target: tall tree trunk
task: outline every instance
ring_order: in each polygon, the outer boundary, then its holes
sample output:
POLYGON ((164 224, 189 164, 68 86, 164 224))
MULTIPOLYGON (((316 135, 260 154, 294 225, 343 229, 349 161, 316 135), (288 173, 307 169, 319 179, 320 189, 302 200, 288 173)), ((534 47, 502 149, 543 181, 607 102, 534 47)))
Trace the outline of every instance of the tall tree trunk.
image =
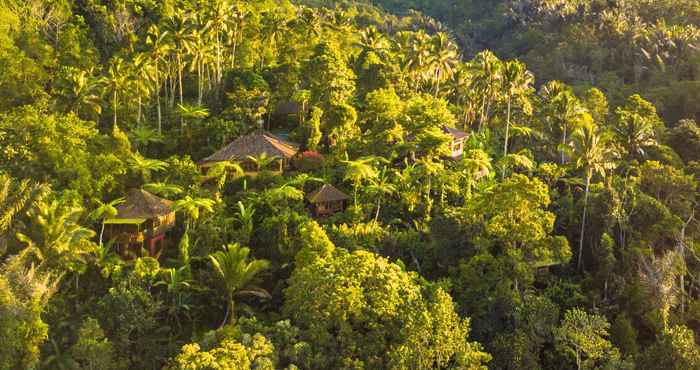
POLYGON ((591 176, 590 172, 587 175, 585 191, 584 202, 584 206, 582 218, 580 235, 578 259, 577 267, 580 272, 583 267, 583 254, 582 256, 584 241, 586 220, 587 218, 587 208, 589 196, 589 191, 591 176))
POLYGON ((137 127, 140 127, 141 125, 142 107, 142 97, 140 91, 138 96, 137 103, 138 107, 137 114, 137 127))
POLYGON ((101 228, 99 236, 99 243, 100 247, 103 247, 103 238, 105 227, 104 219, 101 225, 101 228))
POLYGON ((156 87, 155 92, 156 94, 157 112, 158 133, 161 134, 162 132, 162 116, 160 96, 160 92, 161 88, 159 78, 158 64, 156 61, 155 68, 155 83, 156 87))
POLYGON ((117 125, 117 88, 115 85, 113 95, 113 130, 116 129, 117 125))
POLYGON ((561 164, 564 165, 565 163, 565 153, 564 149, 566 145, 567 137, 567 127, 565 124, 562 129, 563 129, 562 142, 561 144, 562 146, 560 150, 561 158, 561 164))
POLYGON ((224 327, 229 321, 230 317, 234 314, 234 304, 233 299, 231 294, 229 294, 228 297, 228 301, 225 316, 220 326, 220 327, 224 327))
MULTIPOLYGON (((508 97, 507 110, 507 114, 506 131, 505 135, 504 152, 503 157, 505 158, 506 157, 508 153, 509 137, 509 132, 511 117, 511 99, 512 98, 508 97)), ((502 179, 504 179, 506 174, 506 167, 504 166, 502 174, 502 179)))
MULTIPOLYGON (((182 72, 183 72, 181 60, 181 56, 178 52, 177 56, 178 72, 178 77, 179 97, 180 105, 184 105, 183 91, 182 72)), ((184 131, 184 119, 182 115, 180 115, 180 119, 181 131, 184 131)))
POLYGON ((381 195, 377 200, 376 210, 374 219, 375 223, 378 222, 379 214, 380 216, 381 202, 381 195))

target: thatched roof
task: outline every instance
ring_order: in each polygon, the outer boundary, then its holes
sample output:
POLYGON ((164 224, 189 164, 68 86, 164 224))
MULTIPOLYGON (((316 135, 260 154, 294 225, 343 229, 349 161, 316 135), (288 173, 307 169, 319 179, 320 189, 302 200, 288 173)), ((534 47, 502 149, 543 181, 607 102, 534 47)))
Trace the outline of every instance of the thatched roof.
POLYGON ((265 153, 271 157, 278 157, 288 159, 292 158, 298 151, 298 146, 284 140, 266 132, 258 132, 240 137, 210 156, 202 160, 201 163, 206 163, 242 160, 249 156, 258 157, 265 153))
POLYGON ((172 201, 166 200, 158 197, 146 191, 139 189, 131 189, 127 196, 125 202, 116 207, 118 212, 116 219, 150 219, 164 216, 171 213, 172 201))
POLYGON ((462 131, 455 128, 445 126, 441 128, 443 132, 450 135, 455 139, 461 139, 465 138, 469 136, 467 133, 462 131))
POLYGON ((311 193, 307 197, 308 201, 313 204, 323 202, 330 202, 348 200, 349 196, 344 193, 333 186, 329 184, 325 184, 319 189, 311 193))

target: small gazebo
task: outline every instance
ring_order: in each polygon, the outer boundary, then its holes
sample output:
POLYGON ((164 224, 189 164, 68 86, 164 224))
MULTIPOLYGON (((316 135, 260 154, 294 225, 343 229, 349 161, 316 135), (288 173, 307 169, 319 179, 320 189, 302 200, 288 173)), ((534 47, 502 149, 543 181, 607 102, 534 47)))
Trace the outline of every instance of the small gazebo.
POLYGON ((443 132, 451 136, 450 149, 450 158, 457 158, 461 157, 464 151, 464 142, 469 136, 467 133, 452 127, 443 126, 442 129, 443 132))
POLYGON ((108 240, 113 240, 116 248, 121 255, 126 257, 139 252, 143 246, 147 246, 151 256, 158 257, 163 251, 166 232, 174 227, 176 219, 172 207, 172 202, 158 197, 146 191, 139 189, 132 189, 128 194, 124 202, 117 207, 117 216, 104 220, 105 234, 108 240))
POLYGON ((325 184, 320 188, 307 196, 307 201, 310 205, 315 216, 320 217, 325 217, 344 211, 347 206, 347 203, 350 197, 330 184, 325 184))
POLYGON ((247 135, 241 136, 223 148, 199 162, 201 167, 206 168, 210 167, 218 163, 236 161, 247 171, 255 171, 254 163, 249 160, 249 157, 257 158, 263 155, 279 159, 279 169, 281 171, 288 166, 291 160, 297 153, 299 149, 297 145, 282 139, 268 132, 260 131, 247 135))

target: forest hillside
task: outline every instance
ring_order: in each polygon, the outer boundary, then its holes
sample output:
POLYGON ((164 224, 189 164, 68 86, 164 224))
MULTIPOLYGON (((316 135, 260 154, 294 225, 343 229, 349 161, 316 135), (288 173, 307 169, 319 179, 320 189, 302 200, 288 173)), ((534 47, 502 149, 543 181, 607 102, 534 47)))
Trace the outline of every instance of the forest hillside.
POLYGON ((700 369, 700 217, 698 210, 700 171, 700 6, 696 0, 338 0, 0 0, 0 370, 29 369, 617 369, 700 369))

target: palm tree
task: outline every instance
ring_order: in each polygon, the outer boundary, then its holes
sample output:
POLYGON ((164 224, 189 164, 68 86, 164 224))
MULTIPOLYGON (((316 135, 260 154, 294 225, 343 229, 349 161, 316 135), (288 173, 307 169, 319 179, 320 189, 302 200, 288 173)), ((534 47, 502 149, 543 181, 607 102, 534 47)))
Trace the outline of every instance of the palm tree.
POLYGON ((119 93, 125 89, 129 81, 129 74, 123 59, 116 57, 111 60, 107 75, 105 80, 108 88, 112 95, 113 123, 113 129, 117 129, 117 117, 119 93))
POLYGON ((269 168, 271 164, 277 161, 282 159, 276 156, 270 156, 265 152, 264 152, 258 156, 247 156, 246 159, 255 165, 257 171, 260 171, 269 168))
POLYGON ((236 205, 237 211, 234 217, 241 228, 244 234, 243 238, 246 242, 249 242, 252 235, 254 225, 254 221, 253 217, 255 213, 255 209, 252 205, 247 207, 239 200, 236 205))
POLYGON ((261 272, 271 266, 268 260, 249 260, 250 249, 236 244, 230 244, 224 248, 224 250, 213 253, 209 257, 216 272, 222 281, 223 289, 227 298, 227 306, 226 313, 221 325, 222 327, 229 321, 229 316, 234 317, 235 313, 234 303, 233 299, 235 295, 250 295, 265 298, 270 298, 270 294, 262 288, 251 285, 255 277, 261 272))
POLYGON ((556 123, 549 128, 552 130, 560 130, 561 136, 560 148, 561 164, 565 164, 567 148, 569 145, 569 132, 573 130, 585 111, 571 89, 562 83, 557 81, 551 81, 542 88, 542 94, 547 103, 546 115, 554 119, 556 123))
MULTIPOLYGON (((262 27, 261 32, 261 39, 264 45, 269 45, 273 51, 277 51, 277 42, 287 31, 287 21, 282 15, 282 14, 276 11, 269 11, 264 13, 261 22, 262 27)), ((261 69, 264 64, 264 60, 262 52, 263 48, 260 48, 261 52, 261 65, 260 63, 261 69)))
POLYGON ((28 252, 35 257, 38 262, 38 268, 54 268, 59 270, 78 271, 86 264, 85 257, 96 251, 95 245, 90 240, 96 233, 91 230, 83 227, 78 223, 84 209, 74 206, 65 206, 56 200, 49 202, 41 201, 28 213, 32 221, 26 231, 17 233, 17 239, 26 244, 28 252))
POLYGON ((215 78, 217 84, 221 83, 222 76, 223 36, 227 33, 231 20, 230 16, 232 7, 228 0, 216 0, 209 3, 206 14, 207 21, 204 25, 202 32, 206 34, 210 34, 214 42, 215 52, 215 78))
POLYGON ((160 196, 169 197, 180 194, 184 191, 182 187, 177 185, 164 183, 152 183, 144 184, 142 188, 147 191, 160 195, 160 196))
MULTIPOLYGON (((531 89, 534 79, 533 74, 525 69, 525 65, 518 61, 508 61, 503 64, 502 75, 502 89, 505 93, 505 97, 507 106, 506 127, 504 150, 504 157, 508 156, 509 142, 509 138, 511 122, 512 104, 514 99, 518 99, 526 112, 531 111, 531 107, 529 107, 529 102, 526 95, 531 89)), ((502 176, 505 177, 505 171, 502 176)))
POLYGON ((231 70, 235 68, 237 46, 240 36, 243 32, 244 26, 250 15, 249 11, 246 3, 238 2, 232 5, 229 11, 230 13, 230 20, 232 25, 227 33, 227 37, 229 41, 231 50, 230 66, 231 70))
POLYGON ((610 164, 611 151, 608 145, 609 141, 608 137, 605 133, 601 133, 593 121, 590 115, 586 115, 587 119, 582 120, 582 125, 573 133, 574 147, 578 157, 577 162, 577 167, 584 170, 585 178, 585 186, 584 205, 582 217, 577 268, 581 271, 583 260, 582 256, 589 194, 591 180, 594 174, 598 173, 603 175, 610 164))
POLYGON ((646 148, 656 145, 655 130, 653 123, 636 113, 619 109, 617 123, 611 128, 616 140, 622 147, 628 155, 635 156, 644 156, 646 148))
POLYGON ((489 175, 492 169, 491 159, 485 151, 477 149, 466 152, 463 159, 460 163, 459 166, 462 171, 462 175, 465 181, 465 189, 466 187, 465 199, 470 199, 472 195, 472 190, 476 182, 480 179, 489 175))
POLYGON ((105 220, 111 218, 115 217, 118 213, 116 206, 124 202, 125 198, 121 197, 107 203, 97 200, 98 206, 90 215, 90 218, 94 220, 101 220, 101 227, 99 235, 99 246, 103 248, 103 238, 105 227, 105 220))
POLYGON ((145 126, 140 126, 130 131, 129 135, 131 140, 134 142, 136 150, 138 150, 143 147, 143 148, 147 148, 150 144, 155 143, 161 143, 164 139, 163 135, 159 132, 149 127, 145 126))
POLYGON ((140 174, 142 181, 145 183, 149 181, 151 176, 152 172, 156 172, 165 170, 168 166, 168 163, 159 160, 144 158, 140 153, 136 152, 128 159, 128 163, 132 169, 136 172, 140 174))
POLYGON ((486 125, 490 115, 490 110, 492 105, 498 98, 499 87, 502 76, 502 63, 491 51, 485 51, 478 54, 469 64, 469 69, 472 75, 472 88, 476 91, 480 101, 480 111, 479 132, 486 125))
POLYGON ((0 252, 4 251, 7 241, 7 237, 15 231, 15 221, 18 216, 24 214, 32 209, 43 200, 50 190, 48 185, 32 183, 28 180, 17 181, 4 174, 0 174, 0 252))
POLYGON ((153 64, 154 81, 156 100, 158 127, 158 133, 162 133, 162 111, 160 99, 161 92, 160 65, 162 63, 166 63, 166 59, 170 52, 170 46, 169 33, 166 31, 162 33, 156 25, 152 25, 149 29, 146 44, 150 47, 149 52, 149 56, 153 64))
POLYGON ((384 197, 390 196, 396 192, 396 186, 391 183, 387 175, 387 168, 383 168, 377 177, 370 184, 368 190, 376 195, 376 208, 374 220, 376 222, 378 222, 381 206, 381 202, 384 197))
POLYGON ((187 216, 189 221, 187 225, 188 228, 193 225, 199 220, 201 213, 213 213, 214 209, 215 201, 207 198, 193 198, 188 195, 185 198, 175 201, 172 206, 172 210, 175 212, 184 212, 187 216))
POLYGON ((98 115, 102 112, 101 102, 102 90, 104 80, 93 76, 93 69, 87 70, 72 70, 61 84, 61 90, 60 99, 64 110, 74 112, 83 118, 87 118, 96 119, 98 115))
POLYGON ((229 177, 237 178, 245 175, 245 171, 239 164, 234 162, 227 161, 225 162, 219 162, 214 165, 208 169, 206 174, 203 178, 203 181, 207 181, 211 179, 218 179, 216 183, 217 185, 217 190, 219 193, 223 191, 226 182, 229 177))
POLYGON ((502 173, 502 178, 505 178, 508 173, 510 169, 520 168, 525 170, 530 171, 535 168, 536 164, 530 157, 529 153, 525 149, 519 153, 513 153, 509 154, 504 157, 500 158, 498 165, 501 169, 502 173))
POLYGON ((430 44, 430 53, 429 68, 433 71, 431 72, 434 85, 434 96, 439 95, 440 83, 454 76, 456 64, 459 62, 459 52, 457 46, 452 42, 447 34, 443 32, 439 32, 432 37, 430 44))
POLYGON ((341 162, 346 166, 346 171, 344 177, 344 181, 349 181, 353 184, 354 194, 354 204, 356 208, 358 205, 358 190, 364 181, 377 179, 378 173, 373 164, 378 159, 374 157, 365 157, 353 161, 351 160, 346 160, 341 162))
POLYGON ((206 66, 210 62, 212 53, 211 47, 205 38, 198 30, 193 28, 188 41, 185 45, 190 57, 190 66, 189 71, 192 72, 196 71, 198 86, 197 105, 201 106, 204 93, 205 82, 204 79, 204 74, 206 66))
MULTIPOLYGON (((189 17, 180 11, 168 19, 167 28, 171 36, 168 40, 171 40, 174 44, 172 48, 176 62, 177 80, 179 95, 179 101, 180 105, 184 105, 183 84, 183 72, 185 68, 184 54, 187 49, 187 45, 191 40, 191 35, 189 21, 189 17)), ((181 126, 185 124, 181 116, 181 126)))
POLYGON ((140 128, 143 114, 143 98, 149 96, 154 87, 155 81, 154 67, 151 61, 145 53, 139 53, 133 58, 131 67, 133 74, 132 86, 137 96, 137 126, 140 128))

